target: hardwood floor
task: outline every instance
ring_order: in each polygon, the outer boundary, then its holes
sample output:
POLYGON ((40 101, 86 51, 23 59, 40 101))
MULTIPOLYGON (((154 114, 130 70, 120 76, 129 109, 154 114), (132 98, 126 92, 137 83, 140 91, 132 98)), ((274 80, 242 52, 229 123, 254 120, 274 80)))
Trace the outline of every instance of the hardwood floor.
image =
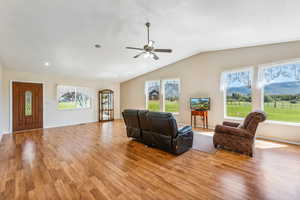
POLYGON ((85 199, 150 199, 167 200, 182 199, 186 200, 193 199, 275 199, 300 200, 300 147, 296 146, 264 141, 258 141, 254 158, 230 152, 219 150, 214 155, 194 150, 189 151, 178 157, 159 150, 147 147, 140 143, 131 140, 126 137, 125 128, 122 121, 117 121, 102 124, 94 123, 85 125, 30 131, 13 135, 4 135, 0 144, 0 199, 85 199))

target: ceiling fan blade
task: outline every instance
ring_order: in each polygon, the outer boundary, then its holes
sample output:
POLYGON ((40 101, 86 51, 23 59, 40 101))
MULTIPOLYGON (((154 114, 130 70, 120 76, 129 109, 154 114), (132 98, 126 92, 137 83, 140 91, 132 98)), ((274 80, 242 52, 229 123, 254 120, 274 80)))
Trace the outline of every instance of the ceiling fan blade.
POLYGON ((143 50, 141 51, 145 50, 141 48, 130 47, 126 47, 126 49, 139 50, 143 50))
POLYGON ((167 53, 171 53, 172 51, 172 49, 154 49, 154 52, 158 52, 167 53))
POLYGON ((133 58, 137 58, 146 52, 142 52, 140 53, 133 57, 133 58))
POLYGON ((156 54, 152 53, 152 57, 154 60, 158 60, 159 58, 156 54))

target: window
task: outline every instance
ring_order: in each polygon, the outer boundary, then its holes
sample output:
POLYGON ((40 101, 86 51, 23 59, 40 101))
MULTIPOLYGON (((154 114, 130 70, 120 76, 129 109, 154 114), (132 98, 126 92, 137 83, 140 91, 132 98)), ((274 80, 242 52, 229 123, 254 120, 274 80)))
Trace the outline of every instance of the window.
POLYGON ((300 61, 290 63, 275 65, 265 66, 260 68, 260 79, 262 88, 263 96, 263 104, 264 110, 268 116, 268 120, 280 121, 285 122, 293 122, 300 123, 300 61))
POLYGON ((32 92, 30 91, 26 91, 25 94, 25 116, 32 116, 32 92))
POLYGON ((88 88, 77 87, 69 86, 58 85, 57 88, 58 108, 58 109, 62 110, 71 109, 75 109, 90 108, 91 106, 91 101, 90 92, 88 88))
POLYGON ((178 80, 164 80, 163 83, 163 96, 164 94, 163 110, 164 112, 179 113, 179 104, 180 86, 180 81, 178 80))
POLYGON ((172 79, 168 80, 159 81, 161 80, 150 81, 147 81, 145 85, 146 103, 146 109, 150 110, 151 111, 161 111, 175 113, 179 113, 179 107, 180 85, 180 80, 178 79, 172 79), (161 102, 160 96, 162 93, 162 100, 161 102), (161 87, 162 84, 162 89, 161 87))
POLYGON ((224 72, 222 75, 222 88, 224 92, 225 117, 235 117, 242 118, 246 116, 252 109, 252 93, 251 89, 252 75, 252 69, 248 68, 243 70, 237 71, 224 72))
POLYGON ((146 82, 146 88, 145 86, 146 92, 146 106, 148 110, 153 111, 160 111, 160 81, 150 81, 146 82))

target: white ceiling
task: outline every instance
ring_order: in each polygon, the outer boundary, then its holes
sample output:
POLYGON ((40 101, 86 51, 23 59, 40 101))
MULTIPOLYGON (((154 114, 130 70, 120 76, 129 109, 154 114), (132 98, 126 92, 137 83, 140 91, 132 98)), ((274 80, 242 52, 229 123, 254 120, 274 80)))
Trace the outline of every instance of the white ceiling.
POLYGON ((54 73, 88 79, 98 79, 109 80, 117 82, 127 80, 139 75, 156 69, 203 51, 247 46, 295 40, 300 39, 300 0, 294 0, 192 0, 43 0, 8 0, 0 2, 0 57, 5 67, 25 71, 54 73), (142 47, 147 39, 144 24, 148 20, 152 23, 151 32, 151 39, 155 40, 157 48, 173 48, 173 54, 159 54, 161 60, 155 61, 141 57, 137 59, 132 58, 137 52, 125 49, 126 46, 133 46, 142 47), (92 46, 98 42, 103 48, 97 49, 92 46), (51 62, 51 67, 43 66, 45 62, 51 62))

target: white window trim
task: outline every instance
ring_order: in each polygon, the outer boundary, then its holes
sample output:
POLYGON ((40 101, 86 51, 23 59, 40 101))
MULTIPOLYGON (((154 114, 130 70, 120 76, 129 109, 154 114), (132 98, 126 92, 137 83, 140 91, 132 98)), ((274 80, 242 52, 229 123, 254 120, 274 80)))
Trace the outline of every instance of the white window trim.
POLYGON ((280 125, 293 126, 297 126, 298 127, 299 126, 300 128, 300 123, 294 122, 289 122, 281 121, 271 120, 267 120, 263 123, 270 124, 276 124, 280 125))
POLYGON ((242 67, 240 68, 223 71, 221 74, 221 81, 220 86, 221 90, 223 93, 223 111, 224 113, 223 118, 229 120, 243 120, 245 119, 241 117, 237 117, 227 116, 227 110, 226 93, 226 86, 223 86, 224 76, 229 73, 234 73, 239 72, 250 71, 251 83, 251 99, 252 97, 251 105, 253 110, 253 88, 255 84, 254 81, 254 72, 255 74, 254 66, 249 66, 247 67, 242 67))
POLYGON ((296 62, 300 62, 300 58, 298 58, 294 59, 284 60, 273 62, 261 64, 258 65, 259 68, 264 68, 264 69, 273 67, 279 65, 292 64, 296 62))
MULTIPOLYGON (((165 103, 164 92, 165 94, 164 84, 166 81, 170 81, 174 80, 179 81, 179 104, 180 104, 181 90, 181 82, 180 78, 167 78, 167 79, 149 80, 145 81, 144 92, 146 104, 145 109, 148 110, 148 102, 149 104, 148 95, 147 93, 148 91, 147 83, 150 82, 159 82, 160 84, 159 99, 160 105, 160 112, 165 112, 165 103)), ((170 112, 174 115, 179 115, 180 113, 180 112, 170 112)), ((179 111, 180 111, 180 105, 179 106, 179 111)))

